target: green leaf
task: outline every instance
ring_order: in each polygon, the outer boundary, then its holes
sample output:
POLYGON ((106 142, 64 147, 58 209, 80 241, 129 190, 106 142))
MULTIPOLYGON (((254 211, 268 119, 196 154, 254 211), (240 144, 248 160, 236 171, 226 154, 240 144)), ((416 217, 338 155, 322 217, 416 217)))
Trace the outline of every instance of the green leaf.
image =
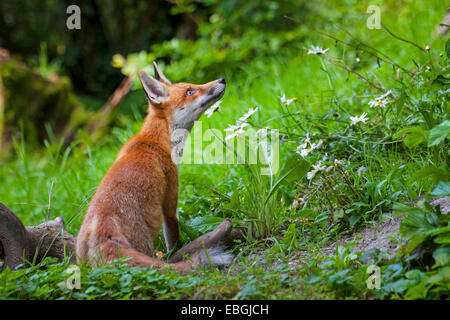
POLYGON ((440 74, 441 75, 439 75, 433 80, 433 84, 440 83, 438 84, 445 85, 449 85, 450 83, 450 79, 449 79, 444 76, 440 74))
POLYGON ((293 223, 291 224, 290 224, 284 235, 283 240, 284 243, 291 248, 296 246, 297 238, 297 232, 296 227, 294 223, 293 223))
POLYGON ((439 144, 447 138, 449 137, 450 133, 450 121, 446 120, 440 124, 432 129, 430 131, 428 139, 428 147, 434 146, 439 144))
POLYGON ((431 191, 430 195, 432 198, 448 196, 450 195, 450 184, 449 182, 439 181, 439 182, 432 192, 431 191))
POLYGON ((406 135, 407 136, 403 139, 405 144, 408 148, 412 148, 426 141, 426 136, 425 132, 421 127, 417 126, 415 127, 405 128, 396 133, 392 138, 396 139, 404 135, 406 135))
POLYGON ((406 247, 407 252, 411 252, 424 241, 427 237, 426 233, 422 235, 417 235, 411 238, 408 243, 407 248, 406 247))
POLYGON ((415 209, 412 207, 410 207, 402 203, 398 202, 394 202, 392 208, 396 215, 408 212, 415 209))
POLYGON ((363 214, 357 213, 350 215, 349 221, 350 227, 352 227, 361 219, 362 215, 363 214))
POLYGON ((439 235, 445 233, 450 233, 450 226, 446 226, 444 227, 438 228, 433 231, 428 235, 432 236, 439 235))
POLYGON ((123 289, 124 288, 128 287, 133 279, 132 275, 128 274, 124 274, 119 280, 120 285, 123 289))
POLYGON ((443 234, 442 234, 434 238, 434 242, 440 244, 450 244, 450 232, 448 232, 443 234))
POLYGON ((404 279, 400 279, 392 283, 388 283, 385 287, 386 290, 389 291, 393 291, 399 293, 401 293, 408 289, 410 287, 416 284, 417 283, 413 280, 404 279))
POLYGON ((437 167, 433 166, 425 166, 425 167, 419 170, 415 173, 413 175, 410 181, 413 182, 414 180, 418 180, 427 177, 431 176, 431 179, 432 177, 434 183, 438 183, 438 181, 447 176, 447 173, 443 170, 437 167))
POLYGON ((295 154, 287 159, 283 167, 280 172, 280 177, 278 180, 284 179, 287 182, 291 182, 297 180, 299 180, 306 174, 310 167, 310 165, 307 161, 295 154))
POLYGON ((321 281, 322 279, 321 277, 317 276, 313 275, 315 276, 312 276, 305 280, 305 283, 309 284, 313 284, 321 281))
POLYGON ((214 216, 198 216, 188 222, 188 226, 195 229, 201 233, 207 232, 211 231, 220 224, 223 220, 223 218, 214 216))
POLYGON ((340 219, 344 217, 344 211, 341 207, 341 209, 339 209, 335 211, 334 210, 333 216, 334 220, 336 220, 340 219))
POLYGON ((238 191, 234 191, 230 199, 230 207, 233 208, 238 208, 240 204, 239 193, 238 191))
POLYGON ((415 270, 408 271, 405 275, 407 279, 416 281, 416 283, 421 282, 426 276, 426 274, 420 270, 414 269, 415 270))
POLYGON ((310 167, 310 165, 307 161, 295 154, 288 158, 285 164, 281 170, 279 176, 277 180, 272 187, 265 198, 264 205, 266 204, 273 194, 279 187, 282 183, 286 181, 288 182, 292 181, 299 180, 306 174, 310 167))
POLYGON ((435 267, 438 266, 444 266, 448 264, 450 260, 450 248, 446 247, 440 247, 442 248, 438 248, 433 254, 433 257, 436 263, 435 267))
POLYGON ((405 137, 404 142, 405 146, 411 149, 412 148, 413 148, 426 141, 423 135, 414 134, 410 134, 405 137))
POLYGON ((409 212, 409 213, 401 223, 400 226, 400 234, 409 240, 413 240, 414 237, 422 237, 428 235, 435 230, 435 226, 434 226, 429 222, 428 213, 424 211, 416 209, 409 212))

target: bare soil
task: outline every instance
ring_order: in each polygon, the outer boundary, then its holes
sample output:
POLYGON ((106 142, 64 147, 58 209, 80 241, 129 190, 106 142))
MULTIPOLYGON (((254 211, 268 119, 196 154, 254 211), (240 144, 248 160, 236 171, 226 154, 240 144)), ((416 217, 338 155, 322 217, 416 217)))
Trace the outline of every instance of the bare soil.
MULTIPOLYGON (((376 225, 366 227, 360 231, 353 234, 344 236, 339 239, 339 245, 343 245, 356 240, 356 244, 353 250, 355 252, 364 251, 369 251, 372 249, 377 248, 388 253, 387 258, 393 258, 397 252, 406 241, 399 235, 399 229, 400 223, 404 216, 397 216, 388 221, 382 222, 376 225), (360 233, 362 238, 358 239, 358 238, 360 233)), ((441 213, 448 214, 450 210, 450 197, 444 197, 438 198, 428 201, 433 205, 440 205, 441 213)), ((324 249, 325 256, 334 254, 337 243, 333 242, 327 245, 324 249)))

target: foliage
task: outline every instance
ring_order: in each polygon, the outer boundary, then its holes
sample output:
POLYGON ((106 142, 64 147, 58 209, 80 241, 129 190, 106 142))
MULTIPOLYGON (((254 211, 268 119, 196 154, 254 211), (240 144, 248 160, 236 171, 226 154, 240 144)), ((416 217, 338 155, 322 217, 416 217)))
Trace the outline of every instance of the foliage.
MULTIPOLYGON (((438 206, 432 206, 426 201, 422 201, 414 208, 410 208, 403 206, 397 206, 398 213, 408 212, 406 217, 402 222, 400 226, 400 232, 409 242, 406 248, 406 253, 412 255, 408 258, 409 270, 404 277, 391 284, 390 290, 400 293, 404 293, 406 298, 411 299, 418 299, 429 298, 438 299, 447 295, 449 291, 450 269, 450 218, 448 214, 442 214, 438 206)), ((446 197, 450 195, 447 189, 446 197)))
POLYGON ((305 36, 306 29, 290 23, 284 16, 293 14, 295 19, 306 19, 309 9, 306 1, 253 1, 249 2, 209 0, 185 0, 175 2, 176 6, 172 7, 172 14, 184 13, 198 24, 196 39, 186 39, 174 38, 168 41, 152 45, 148 53, 140 52, 140 64, 136 64, 136 54, 130 54, 125 58, 120 55, 113 56, 114 66, 121 67, 124 74, 130 74, 130 63, 136 65, 136 69, 141 70, 147 66, 149 62, 159 57, 169 62, 165 71, 171 79, 195 81, 211 78, 221 71, 223 65, 227 65, 227 73, 241 69, 242 63, 247 63, 256 56, 261 57, 277 55, 282 48, 289 48, 305 36), (277 25, 276 29, 272 28, 273 24, 277 25), (146 54, 148 58, 143 58, 146 54))

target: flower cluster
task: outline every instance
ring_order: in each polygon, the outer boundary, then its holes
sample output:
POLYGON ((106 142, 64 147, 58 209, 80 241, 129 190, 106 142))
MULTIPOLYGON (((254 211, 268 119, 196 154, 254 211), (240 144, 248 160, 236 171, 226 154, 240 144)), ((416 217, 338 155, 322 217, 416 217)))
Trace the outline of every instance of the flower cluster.
POLYGON ((324 158, 325 160, 327 156, 327 154, 323 159, 323 160, 319 160, 316 164, 312 166, 312 170, 308 172, 306 176, 308 180, 312 180, 317 173, 321 171, 328 172, 330 172, 335 166, 344 164, 344 161, 342 160, 335 159, 333 163, 327 167, 324 162, 324 158))
POLYGON ((311 143, 311 140, 309 136, 309 133, 307 133, 306 137, 302 144, 299 145, 296 152, 302 156, 303 157, 305 157, 314 150, 317 149, 321 148, 323 145, 323 141, 321 140, 318 141, 318 143, 311 143))

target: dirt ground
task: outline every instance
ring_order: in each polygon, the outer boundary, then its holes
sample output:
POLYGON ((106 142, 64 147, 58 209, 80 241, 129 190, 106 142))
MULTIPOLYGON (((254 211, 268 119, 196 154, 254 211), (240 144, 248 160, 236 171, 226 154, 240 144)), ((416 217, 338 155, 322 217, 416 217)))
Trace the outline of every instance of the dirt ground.
MULTIPOLYGON (((402 217, 398 216, 388 221, 382 222, 374 226, 369 226, 356 233, 350 235, 346 235, 340 238, 338 242, 341 246, 356 240, 356 244, 353 250, 355 252, 363 251, 365 252, 375 248, 388 253, 387 259, 393 258, 404 242, 399 233, 399 227, 402 217), (360 233, 361 239, 358 239, 360 233)), ((331 242, 324 249, 324 253, 326 256, 335 254, 336 242, 331 242)))
MULTIPOLYGON (((388 253, 388 258, 393 258, 399 249, 400 249, 401 245, 405 243, 405 239, 402 239, 399 233, 399 229, 400 223, 403 218, 402 216, 398 216, 388 221, 382 222, 374 226, 369 226, 354 234, 344 236, 339 239, 339 244, 342 245, 349 243, 357 239, 355 247, 353 250, 354 252, 363 251, 368 251, 374 248, 377 248, 388 253), (358 239, 359 234, 361 234, 361 238, 358 239)), ((444 214, 448 214, 450 210, 450 197, 445 197, 437 198, 430 201, 431 205, 440 205, 441 212, 444 214)), ((336 242, 331 242, 324 249, 325 255, 330 255, 334 254, 336 246, 336 242)))

